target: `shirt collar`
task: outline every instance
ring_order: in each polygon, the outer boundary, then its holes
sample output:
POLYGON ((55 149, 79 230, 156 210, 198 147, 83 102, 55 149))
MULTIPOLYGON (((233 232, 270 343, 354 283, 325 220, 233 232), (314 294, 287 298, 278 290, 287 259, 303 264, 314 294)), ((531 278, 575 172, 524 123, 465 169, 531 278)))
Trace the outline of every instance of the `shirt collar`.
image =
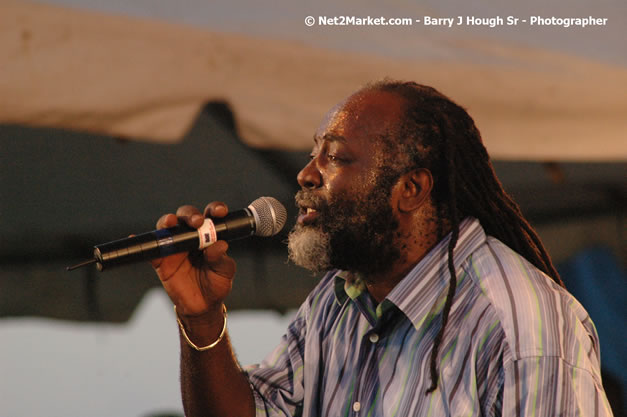
MULTIPOLYGON (((450 277, 448 269, 448 244, 451 237, 450 233, 439 242, 391 291, 381 305, 389 303, 393 304, 407 316, 417 330, 424 323, 442 309, 449 284, 450 277)), ((459 228, 459 236, 454 251, 454 262, 458 283, 462 278, 459 273, 460 267, 467 257, 486 241, 486 235, 478 220, 468 217, 461 222, 459 228)), ((343 304, 348 298, 355 299, 365 290, 365 285, 359 277, 350 283, 346 279, 350 272, 344 271, 338 271, 335 275, 335 293, 337 302, 343 304)))
POLYGON ((336 301, 341 305, 349 298, 353 300, 357 299, 366 288, 365 282, 357 275, 348 271, 338 270, 335 274, 335 285, 334 289, 335 291, 336 301))

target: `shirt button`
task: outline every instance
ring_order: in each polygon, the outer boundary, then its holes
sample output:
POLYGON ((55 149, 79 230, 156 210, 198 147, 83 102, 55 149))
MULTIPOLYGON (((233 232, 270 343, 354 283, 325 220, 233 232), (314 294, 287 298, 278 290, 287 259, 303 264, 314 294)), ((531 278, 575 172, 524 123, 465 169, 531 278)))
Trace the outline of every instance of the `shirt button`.
POLYGON ((353 405, 353 411, 357 412, 360 411, 361 407, 361 404, 359 402, 355 402, 353 405))
POLYGON ((373 334, 370 334, 369 339, 372 343, 377 343, 379 339, 379 335, 375 333, 371 333, 373 334))

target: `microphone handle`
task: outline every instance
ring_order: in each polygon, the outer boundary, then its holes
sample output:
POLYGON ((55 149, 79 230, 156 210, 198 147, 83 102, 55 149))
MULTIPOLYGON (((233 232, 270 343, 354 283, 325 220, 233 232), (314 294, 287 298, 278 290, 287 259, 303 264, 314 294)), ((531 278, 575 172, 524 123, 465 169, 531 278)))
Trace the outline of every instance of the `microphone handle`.
POLYGON ((231 213, 215 222, 207 217, 204 224, 198 230, 183 224, 168 228, 156 230, 138 235, 94 246, 94 256, 98 270, 102 271, 115 266, 154 259, 171 255, 177 253, 203 249, 218 240, 234 240, 252 235, 255 231, 255 220, 249 209, 245 208, 231 213))

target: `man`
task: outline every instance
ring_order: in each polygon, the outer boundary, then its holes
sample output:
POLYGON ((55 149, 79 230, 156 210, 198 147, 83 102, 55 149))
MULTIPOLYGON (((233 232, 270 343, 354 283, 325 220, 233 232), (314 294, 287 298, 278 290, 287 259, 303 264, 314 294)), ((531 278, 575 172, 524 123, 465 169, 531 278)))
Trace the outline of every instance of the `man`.
MULTIPOLYGON (((294 262, 315 271, 328 271, 301 307, 278 348, 260 365, 242 370, 234 358, 226 332, 225 299, 231 289, 236 263, 226 255, 227 243, 219 241, 199 255, 176 254, 152 263, 175 305, 181 328, 181 372, 183 400, 187 416, 480 416, 605 416, 611 414, 601 383, 598 340, 592 322, 581 306, 566 292, 539 239, 497 180, 475 124, 464 110, 432 88, 412 83, 385 81, 361 89, 331 110, 315 134, 311 159, 297 177, 301 190, 295 197, 301 213, 289 237, 289 255, 294 262)), ((162 216, 157 227, 169 227, 182 220, 197 228, 204 216, 192 206, 182 206, 176 214, 162 216)), ((210 203, 204 214, 221 217, 228 211, 223 203, 210 203)))

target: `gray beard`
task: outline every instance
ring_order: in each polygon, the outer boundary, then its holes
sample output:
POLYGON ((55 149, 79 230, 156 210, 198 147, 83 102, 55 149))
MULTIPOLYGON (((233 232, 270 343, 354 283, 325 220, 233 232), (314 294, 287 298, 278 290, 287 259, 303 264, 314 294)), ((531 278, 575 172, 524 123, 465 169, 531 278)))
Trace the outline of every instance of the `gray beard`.
POLYGON ((330 238, 329 233, 323 231, 318 227, 303 226, 298 223, 288 235, 288 257, 294 263, 315 273, 324 271, 331 269, 330 238))
POLYGON ((385 198, 375 199, 372 192, 369 197, 362 200, 341 200, 321 207, 320 215, 314 224, 304 225, 297 223, 288 236, 288 249, 289 259, 296 264, 310 270, 315 273, 337 268, 366 276, 384 271, 391 267, 401 256, 397 234, 398 225, 391 208, 385 198))
POLYGON ((360 189, 324 199, 310 190, 301 190, 296 195, 297 206, 314 206, 320 215, 312 224, 305 225, 297 223, 288 236, 288 249, 289 259, 296 264, 314 272, 320 272, 337 268, 366 276, 382 272, 390 268, 401 256, 401 246, 398 240, 400 235, 398 231, 399 224, 390 203, 390 191, 399 174, 390 171, 379 173, 375 183, 368 189, 360 189))

